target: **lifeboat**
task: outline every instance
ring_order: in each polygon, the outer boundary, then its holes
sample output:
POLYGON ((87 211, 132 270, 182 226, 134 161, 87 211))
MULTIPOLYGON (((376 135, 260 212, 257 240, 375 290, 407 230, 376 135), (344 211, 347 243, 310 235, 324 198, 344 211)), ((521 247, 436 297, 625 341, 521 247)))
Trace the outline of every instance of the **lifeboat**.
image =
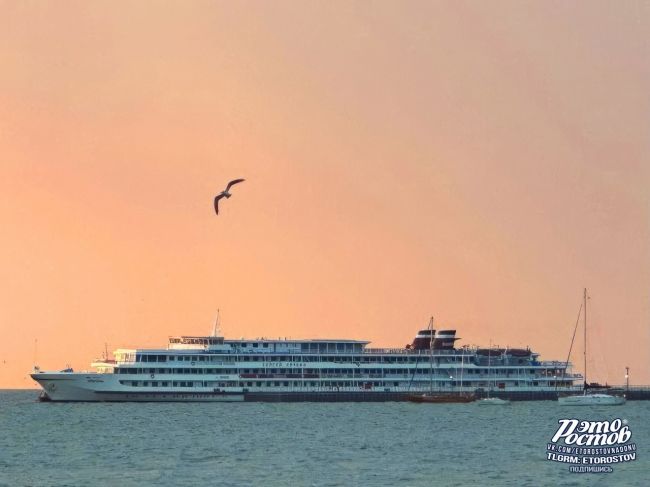
POLYGON ((489 356, 496 357, 504 354, 516 357, 527 357, 531 355, 531 350, 527 349, 520 349, 512 348, 514 349, 506 348, 494 348, 490 349, 489 348, 485 349, 478 349, 476 353, 481 356, 489 356))
POLYGON ((497 357, 504 354, 505 351, 506 353, 506 349, 499 348, 495 348, 489 349, 478 349, 476 353, 478 354, 476 355, 484 356, 489 357, 487 356, 497 357))
POLYGON ((527 357, 531 355, 531 350, 529 349, 508 349, 506 353, 513 356, 518 357, 527 357))

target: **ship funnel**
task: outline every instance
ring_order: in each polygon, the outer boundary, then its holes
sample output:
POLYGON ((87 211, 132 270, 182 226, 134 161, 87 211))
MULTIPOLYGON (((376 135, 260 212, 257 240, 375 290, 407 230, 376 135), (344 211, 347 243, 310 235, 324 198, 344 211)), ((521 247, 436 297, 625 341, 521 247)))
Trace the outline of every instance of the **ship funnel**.
POLYGON ((455 337, 456 333, 456 330, 440 330, 435 333, 433 344, 433 350, 453 350, 455 341, 459 339, 455 337))
POLYGON ((429 350, 431 347, 431 341, 435 335, 435 330, 429 329, 421 330, 418 332, 411 345, 411 350, 429 350))

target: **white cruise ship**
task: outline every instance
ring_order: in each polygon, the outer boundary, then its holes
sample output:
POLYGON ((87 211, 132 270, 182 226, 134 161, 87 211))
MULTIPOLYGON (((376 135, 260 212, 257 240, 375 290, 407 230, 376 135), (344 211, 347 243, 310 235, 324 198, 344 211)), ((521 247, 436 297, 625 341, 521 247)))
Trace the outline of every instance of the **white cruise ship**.
POLYGON ((487 391, 490 395, 516 400, 557 398, 559 392, 578 390, 583 376, 570 373, 567 362, 538 360, 538 354, 528 349, 455 347, 456 330, 434 331, 431 327, 418 333, 412 344, 402 348, 385 349, 369 348, 369 341, 338 339, 247 339, 231 340, 216 336, 189 336, 171 337, 165 349, 118 349, 113 353, 114 359, 105 358, 92 363, 93 372, 76 372, 72 370, 45 371, 35 367, 31 377, 43 388, 41 399, 56 401, 374 401, 405 400, 414 394, 425 393, 447 394, 470 393, 482 398, 487 391))

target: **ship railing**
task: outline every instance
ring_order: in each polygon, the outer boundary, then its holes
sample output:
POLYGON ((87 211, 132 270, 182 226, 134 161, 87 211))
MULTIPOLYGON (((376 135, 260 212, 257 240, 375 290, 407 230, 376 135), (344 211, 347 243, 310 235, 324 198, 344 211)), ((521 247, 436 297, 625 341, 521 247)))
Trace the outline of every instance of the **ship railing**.
MULTIPOLYGON (((400 348, 365 348, 363 353, 372 354, 397 354, 420 355, 427 355, 431 354, 431 350, 416 350, 400 348)), ((434 355, 474 355, 476 349, 456 349, 452 350, 433 350, 434 355)))
MULTIPOLYGON (((394 354, 415 356, 420 355, 424 356, 432 354, 430 350, 417 350, 402 348, 364 348, 361 350, 302 350, 298 349, 269 351, 253 349, 244 349, 222 350, 218 351, 210 350, 184 350, 186 354, 195 354, 197 357, 201 355, 221 355, 225 356, 234 355, 238 355, 261 354, 270 356, 281 355, 350 355, 394 354)), ((434 355, 439 356, 447 355, 450 356, 457 355, 474 356, 478 348, 469 348, 469 347, 449 350, 433 350, 434 355)), ((115 363, 120 365, 138 363, 131 358, 125 358, 121 359, 117 359, 115 363)), ((165 350, 159 352, 165 356, 165 350)), ((146 363, 158 363, 156 362, 143 362, 146 363)), ((564 362, 557 362, 563 365, 564 362)), ((496 357, 492 360, 498 360, 496 357)))
MULTIPOLYGON (((428 350, 417 350, 398 348, 365 348, 361 351, 343 350, 283 350, 271 352, 259 350, 252 350, 242 351, 238 350, 224 351, 217 353, 210 351, 205 351, 195 352, 197 358, 201 355, 222 356, 262 354, 270 357, 279 356, 342 355, 342 356, 359 355, 384 355, 386 354, 416 356, 428 356, 432 352, 428 350)), ((477 348, 461 348, 463 349, 443 350, 433 350, 434 356, 459 356, 474 357, 476 353, 477 348)), ((566 367, 566 362, 562 361, 535 361, 533 365, 548 367, 566 367)), ((121 365, 134 364, 169 363, 168 361, 156 362, 136 362, 132 359, 118 359, 112 365, 121 365)), ((502 359, 498 358, 493 358, 493 363, 497 363, 502 359)))
MULTIPOLYGON (((540 361, 538 362, 541 366, 550 367, 567 367, 567 362, 565 361, 540 361)), ((572 365, 569 361, 568 365, 569 367, 572 365)))

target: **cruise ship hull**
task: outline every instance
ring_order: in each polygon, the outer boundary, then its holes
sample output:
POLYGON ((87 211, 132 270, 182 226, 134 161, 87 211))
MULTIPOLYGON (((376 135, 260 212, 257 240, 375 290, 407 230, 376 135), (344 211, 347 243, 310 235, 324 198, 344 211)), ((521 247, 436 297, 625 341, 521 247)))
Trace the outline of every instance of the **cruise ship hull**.
POLYGON ((79 374, 69 373, 51 374, 37 373, 30 376, 42 387, 44 394, 43 400, 59 402, 242 402, 245 398, 242 391, 225 391, 205 390, 197 391, 163 390, 142 392, 125 390, 114 384, 110 375, 102 374, 79 374))
MULTIPOLYGON (((383 390, 319 390, 315 391, 295 390, 260 392, 238 388, 222 391, 192 389, 191 391, 173 390, 162 390, 134 391, 120 385, 114 374, 78 373, 33 373, 31 377, 43 388, 44 400, 59 402, 236 402, 372 402, 409 401, 415 391, 383 390)), ((500 393, 501 397, 515 401, 536 400, 557 400, 557 393, 553 391, 514 390, 500 393)), ((453 395, 457 393, 450 392, 446 394, 453 395)))

